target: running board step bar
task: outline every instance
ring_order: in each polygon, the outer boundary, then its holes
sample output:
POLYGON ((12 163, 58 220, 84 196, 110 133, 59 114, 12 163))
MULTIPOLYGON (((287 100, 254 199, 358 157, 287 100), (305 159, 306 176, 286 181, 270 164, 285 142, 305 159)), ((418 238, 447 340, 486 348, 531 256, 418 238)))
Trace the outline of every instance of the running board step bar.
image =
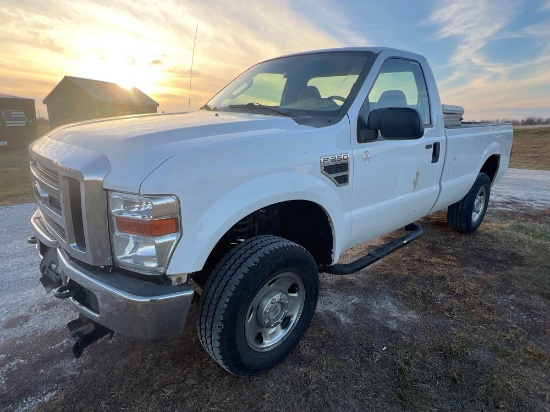
POLYGON ((412 223, 404 227, 406 231, 411 232, 406 235, 377 248, 370 252, 365 256, 355 261, 348 264, 337 264, 324 267, 322 271, 328 273, 338 275, 348 275, 353 274, 359 271, 407 245, 422 236, 423 232, 422 228, 415 223, 412 223))

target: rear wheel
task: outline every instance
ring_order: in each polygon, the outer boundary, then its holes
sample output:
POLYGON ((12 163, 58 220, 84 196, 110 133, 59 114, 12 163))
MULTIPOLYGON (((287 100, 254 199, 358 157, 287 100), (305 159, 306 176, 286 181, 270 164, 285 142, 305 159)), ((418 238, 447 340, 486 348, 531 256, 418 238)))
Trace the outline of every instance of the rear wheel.
POLYGON ((274 236, 259 236, 248 240, 235 247, 219 262, 203 288, 197 320, 197 326, 200 342, 213 359, 230 372, 237 375, 252 375, 261 373, 280 363, 298 344, 311 322, 316 306, 318 294, 318 271, 315 261, 308 251, 293 242, 274 236))
POLYGON ((449 225, 457 232, 468 234, 475 232, 482 222, 488 206, 490 194, 490 187, 491 183, 489 177, 484 173, 479 173, 477 178, 472 187, 465 197, 458 202, 448 207, 447 217, 449 225))

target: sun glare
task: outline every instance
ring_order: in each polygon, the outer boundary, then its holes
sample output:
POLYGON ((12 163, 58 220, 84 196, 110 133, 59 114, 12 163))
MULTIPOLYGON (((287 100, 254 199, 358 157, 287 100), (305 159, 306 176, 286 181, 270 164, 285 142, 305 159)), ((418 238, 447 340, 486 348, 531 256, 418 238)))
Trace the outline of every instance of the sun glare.
POLYGON ((135 87, 132 83, 123 81, 124 82, 117 82, 118 85, 124 89, 129 90, 130 90, 135 87))
POLYGON ((75 75, 92 79, 113 82, 128 90, 135 87, 148 94, 160 92, 161 84, 165 82, 167 74, 164 72, 162 63, 160 59, 158 46, 142 38, 118 31, 105 31, 94 37, 82 39, 82 50, 80 58, 74 68, 75 75))
POLYGON ((135 86, 146 93, 157 93, 160 89, 160 85, 163 81, 166 75, 160 66, 148 64, 147 59, 137 57, 130 57, 129 53, 124 59, 104 52, 102 57, 93 56, 87 56, 78 62, 75 72, 77 72, 79 77, 86 77, 91 79, 100 80, 111 82, 118 84, 125 89, 131 90, 135 86))

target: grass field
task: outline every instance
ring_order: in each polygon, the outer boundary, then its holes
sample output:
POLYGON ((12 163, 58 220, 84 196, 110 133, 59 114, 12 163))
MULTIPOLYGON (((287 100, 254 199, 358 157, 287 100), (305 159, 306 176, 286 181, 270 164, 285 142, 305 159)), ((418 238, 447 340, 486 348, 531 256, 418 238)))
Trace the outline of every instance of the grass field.
MULTIPOLYGON (((0 206, 10 205, 34 201, 33 200, 30 169, 29 170, 28 149, 23 147, 22 149, 6 151, 0 151, 0 206)), ((38 124, 38 137, 49 131, 49 125, 38 124)))
POLYGON ((49 131, 50 129, 50 128, 49 124, 38 124, 37 127, 37 136, 39 137, 43 135, 49 131))
POLYGON ((0 152, 0 206, 4 206, 33 201, 32 187, 31 182, 31 177, 28 158, 28 148, 0 152))
MULTIPOLYGON (((0 206, 9 205, 33 201, 32 190, 30 180, 30 174, 28 164, 28 152, 26 148, 14 151, 0 151, 0 206)), ((514 151, 511 161, 510 167, 543 170, 550 170, 550 128, 519 130, 515 130, 514 147, 514 151)), ((39 135, 45 133, 48 129, 48 125, 40 125, 39 135)))
POLYGON ((514 130, 514 143, 513 154, 511 160, 510 167, 516 168, 542 170, 550 170, 550 127, 546 128, 526 129, 514 130))

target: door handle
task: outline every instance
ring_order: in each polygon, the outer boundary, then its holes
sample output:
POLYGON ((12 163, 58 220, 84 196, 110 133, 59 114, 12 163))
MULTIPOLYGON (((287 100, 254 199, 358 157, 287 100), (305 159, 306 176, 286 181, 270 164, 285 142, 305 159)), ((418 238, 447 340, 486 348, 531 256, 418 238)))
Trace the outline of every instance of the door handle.
POLYGON ((433 145, 432 154, 432 158, 431 163, 437 163, 439 159, 440 153, 440 142, 435 142, 433 145))

